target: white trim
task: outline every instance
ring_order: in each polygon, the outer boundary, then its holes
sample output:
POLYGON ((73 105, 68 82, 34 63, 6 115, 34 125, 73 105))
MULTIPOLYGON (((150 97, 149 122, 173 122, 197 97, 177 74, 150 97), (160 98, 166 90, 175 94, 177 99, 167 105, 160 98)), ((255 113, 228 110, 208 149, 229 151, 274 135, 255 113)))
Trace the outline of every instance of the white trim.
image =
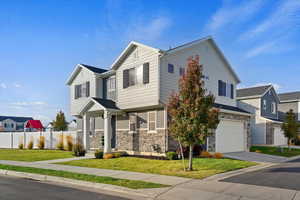
POLYGON ((234 111, 232 111, 224 109, 220 109, 219 108, 220 112, 234 114, 246 116, 252 116, 255 114, 247 113, 240 112, 234 111))
POLYGON ((148 132, 156 132, 157 126, 157 120, 156 122, 157 118, 157 110, 153 110, 155 111, 148 111, 148 122, 147 120, 148 126, 148 132), (150 124, 149 126, 150 120, 150 113, 154 113, 155 118, 154 121, 150 121, 153 122, 155 123, 155 130, 150 130, 150 124))
POLYGON ((104 131, 104 129, 94 129, 94 131, 104 131))

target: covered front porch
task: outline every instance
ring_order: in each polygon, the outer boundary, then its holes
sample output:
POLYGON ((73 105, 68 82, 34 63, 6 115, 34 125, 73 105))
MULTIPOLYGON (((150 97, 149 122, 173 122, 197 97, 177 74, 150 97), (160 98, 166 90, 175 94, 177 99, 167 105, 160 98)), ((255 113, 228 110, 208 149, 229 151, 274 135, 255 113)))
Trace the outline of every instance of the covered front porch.
POLYGON ((116 149, 116 116, 122 112, 116 107, 116 106, 114 101, 105 99, 95 98, 91 98, 87 103, 81 110, 80 114, 83 120, 83 124, 82 139, 81 139, 85 149, 87 150, 103 148, 104 153, 109 153, 116 149), (103 131, 103 136, 97 138, 98 142, 104 145, 94 145, 91 148, 91 137, 97 133, 95 132, 100 130, 103 131), (96 118, 101 120, 101 122, 95 120, 96 118))

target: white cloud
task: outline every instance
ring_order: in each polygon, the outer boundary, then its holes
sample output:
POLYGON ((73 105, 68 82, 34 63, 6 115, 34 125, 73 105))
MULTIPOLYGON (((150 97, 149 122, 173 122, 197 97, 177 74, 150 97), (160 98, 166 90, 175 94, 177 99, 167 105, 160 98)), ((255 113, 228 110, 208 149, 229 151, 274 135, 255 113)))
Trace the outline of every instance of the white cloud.
POLYGON ((299 28, 300 20, 300 1, 298 0, 282 0, 280 4, 279 3, 277 7, 268 17, 251 29, 242 34, 240 37, 241 40, 247 40, 258 36, 263 34, 280 36, 285 34, 291 31, 296 28, 297 29, 299 28))
POLYGON ((236 24, 247 21, 257 13, 263 5, 263 1, 261 0, 253 0, 249 1, 244 1, 240 4, 236 6, 237 1, 234 1, 235 5, 226 3, 229 1, 223 1, 223 5, 219 8, 211 18, 210 22, 207 24, 205 30, 215 32, 228 25, 232 24, 236 24))
POLYGON ((155 18, 148 21, 143 20, 137 21, 129 26, 127 30, 127 37, 131 40, 143 40, 152 41, 160 38, 161 36, 171 24, 171 20, 167 17, 165 16, 161 16, 155 18))
POLYGON ((0 86, 2 89, 7 89, 7 85, 5 83, 1 83, 0 86))
POLYGON ((17 83, 14 83, 14 87, 18 88, 22 87, 22 85, 17 83))
POLYGON ((11 103, 11 105, 19 107, 23 107, 34 106, 43 106, 48 104, 46 102, 38 101, 33 101, 31 102, 17 102, 11 103))

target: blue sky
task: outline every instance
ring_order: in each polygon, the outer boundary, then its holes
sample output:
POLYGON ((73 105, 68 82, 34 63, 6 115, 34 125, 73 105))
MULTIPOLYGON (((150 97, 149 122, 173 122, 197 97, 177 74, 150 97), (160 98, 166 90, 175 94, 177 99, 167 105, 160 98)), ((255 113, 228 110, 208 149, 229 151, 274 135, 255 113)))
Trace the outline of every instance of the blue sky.
POLYGON ((236 71, 242 81, 240 87, 251 86, 269 83, 273 83, 279 92, 300 90, 300 36, 300 0, 252 0, 238 1, 232 0, 198 1, 165 0, 159 1, 135 0, 113 0, 105 1, 99 0, 79 1, 73 0, 68 1, 54 0, 15 0, 1 2, 0 15, 0 115, 9 115, 32 116, 45 122, 53 119, 57 111, 61 109, 68 115, 69 111, 69 93, 65 82, 77 63, 84 63, 104 68, 109 67, 112 62, 132 39, 162 49, 166 49, 209 35, 213 36, 236 71))

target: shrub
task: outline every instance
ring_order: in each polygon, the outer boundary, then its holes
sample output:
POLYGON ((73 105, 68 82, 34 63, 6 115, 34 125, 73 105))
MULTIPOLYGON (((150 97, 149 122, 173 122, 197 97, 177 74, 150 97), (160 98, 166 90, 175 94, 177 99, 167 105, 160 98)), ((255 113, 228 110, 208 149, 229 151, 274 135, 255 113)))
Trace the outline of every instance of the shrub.
POLYGON ((74 156, 80 157, 81 156, 85 156, 86 151, 81 143, 78 143, 74 145, 73 152, 74 152, 74 156))
POLYGON ((96 159, 103 159, 103 156, 104 154, 102 150, 96 150, 94 154, 96 159))
POLYGON ((202 151, 200 155, 201 157, 206 158, 211 158, 212 156, 209 152, 205 151, 202 151))
POLYGON ((20 149, 24 149, 24 145, 21 141, 21 143, 19 143, 18 148, 20 149))
POLYGON ((64 150, 64 138, 63 134, 59 134, 58 137, 58 142, 56 146, 58 150, 64 150))
POLYGON ((256 153, 261 153, 261 151, 259 150, 255 150, 256 153))
POLYGON ((223 158, 223 154, 218 152, 217 152, 212 156, 215 158, 219 159, 223 158))
POLYGON ((38 142, 38 148, 40 149, 44 149, 45 147, 45 137, 44 136, 40 136, 38 142))
POLYGON ((114 158, 114 155, 110 153, 106 153, 108 154, 104 154, 103 159, 110 159, 114 158))
POLYGON ((73 147, 73 137, 71 135, 67 135, 69 136, 66 136, 66 143, 67 141, 66 150, 68 151, 72 151, 73 147))
POLYGON ((121 153, 117 152, 113 154, 114 158, 120 158, 122 156, 121 153))
POLYGON ((178 158, 178 156, 176 152, 167 152, 166 155, 167 159, 170 160, 177 160, 178 158))
POLYGON ((27 148, 31 150, 32 149, 33 149, 34 144, 34 140, 32 136, 27 146, 27 148))

